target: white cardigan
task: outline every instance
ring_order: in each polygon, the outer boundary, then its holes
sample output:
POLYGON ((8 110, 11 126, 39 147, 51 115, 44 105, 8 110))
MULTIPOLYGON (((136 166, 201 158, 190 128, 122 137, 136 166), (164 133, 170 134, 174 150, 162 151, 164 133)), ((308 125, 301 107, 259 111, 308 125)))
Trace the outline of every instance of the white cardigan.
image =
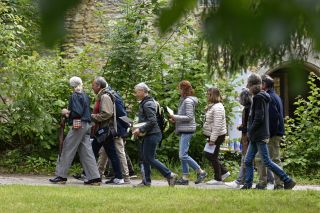
POLYGON ((205 121, 203 127, 203 134, 209 137, 210 137, 210 141, 216 141, 218 137, 227 133, 226 120, 225 111, 224 107, 222 103, 215 103, 217 104, 212 104, 208 106, 208 109, 205 115, 205 121))

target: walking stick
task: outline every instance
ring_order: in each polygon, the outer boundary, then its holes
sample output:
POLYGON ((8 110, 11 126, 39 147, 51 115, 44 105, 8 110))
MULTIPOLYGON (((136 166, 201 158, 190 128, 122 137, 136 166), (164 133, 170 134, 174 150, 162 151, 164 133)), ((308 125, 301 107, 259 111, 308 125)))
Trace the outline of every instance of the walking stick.
POLYGON ((64 115, 62 115, 61 118, 59 132, 59 158, 58 156, 60 162, 60 159, 63 147, 64 137, 65 120, 66 119, 64 115))

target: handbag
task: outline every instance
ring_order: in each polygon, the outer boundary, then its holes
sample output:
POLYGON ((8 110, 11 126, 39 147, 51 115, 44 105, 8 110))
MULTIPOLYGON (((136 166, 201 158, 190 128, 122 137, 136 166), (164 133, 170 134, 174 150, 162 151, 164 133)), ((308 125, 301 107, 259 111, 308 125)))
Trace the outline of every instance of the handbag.
POLYGON ((109 136, 111 132, 109 127, 105 127, 98 129, 95 134, 96 141, 99 143, 103 143, 102 142, 106 141, 107 137, 109 136))

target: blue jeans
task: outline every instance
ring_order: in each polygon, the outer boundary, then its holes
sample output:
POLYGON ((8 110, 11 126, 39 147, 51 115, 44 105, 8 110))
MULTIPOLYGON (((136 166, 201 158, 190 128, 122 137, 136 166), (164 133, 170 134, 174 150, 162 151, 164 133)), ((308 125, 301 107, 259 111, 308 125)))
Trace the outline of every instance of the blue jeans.
POLYGON ((200 167, 196 161, 191 158, 188 154, 189 147, 190 145, 190 141, 193 135, 193 133, 181 133, 180 137, 179 146, 179 157, 181 161, 182 167, 182 174, 184 175, 188 175, 189 173, 189 166, 196 171, 200 169, 200 167))
POLYGON ((270 159, 267 145, 268 139, 266 140, 258 141, 254 141, 250 142, 246 156, 245 161, 246 168, 245 183, 250 187, 252 186, 254 173, 254 167, 253 163, 255 156, 259 150, 259 152, 263 160, 264 165, 270 169, 274 174, 278 175, 283 182, 287 183, 291 181, 291 178, 276 164, 270 159))
POLYGON ((161 140, 162 136, 163 135, 159 132, 160 133, 149 134, 151 135, 146 135, 143 139, 142 151, 143 155, 143 164, 145 176, 145 184, 151 184, 151 166, 157 169, 163 176, 167 178, 171 175, 171 171, 163 164, 158 160, 154 157, 156 157, 156 150, 157 146, 161 140))

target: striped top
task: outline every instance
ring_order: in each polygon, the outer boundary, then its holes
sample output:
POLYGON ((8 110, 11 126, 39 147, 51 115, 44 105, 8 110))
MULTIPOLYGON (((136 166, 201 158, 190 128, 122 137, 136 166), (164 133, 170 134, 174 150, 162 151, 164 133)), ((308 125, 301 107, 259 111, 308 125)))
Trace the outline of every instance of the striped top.
POLYGON ((203 127, 203 134, 209 137, 210 137, 210 141, 216 141, 218 137, 227 133, 226 120, 225 111, 224 107, 222 103, 215 103, 217 104, 212 104, 208 105, 208 109, 206 112, 205 117, 205 121, 203 127))

